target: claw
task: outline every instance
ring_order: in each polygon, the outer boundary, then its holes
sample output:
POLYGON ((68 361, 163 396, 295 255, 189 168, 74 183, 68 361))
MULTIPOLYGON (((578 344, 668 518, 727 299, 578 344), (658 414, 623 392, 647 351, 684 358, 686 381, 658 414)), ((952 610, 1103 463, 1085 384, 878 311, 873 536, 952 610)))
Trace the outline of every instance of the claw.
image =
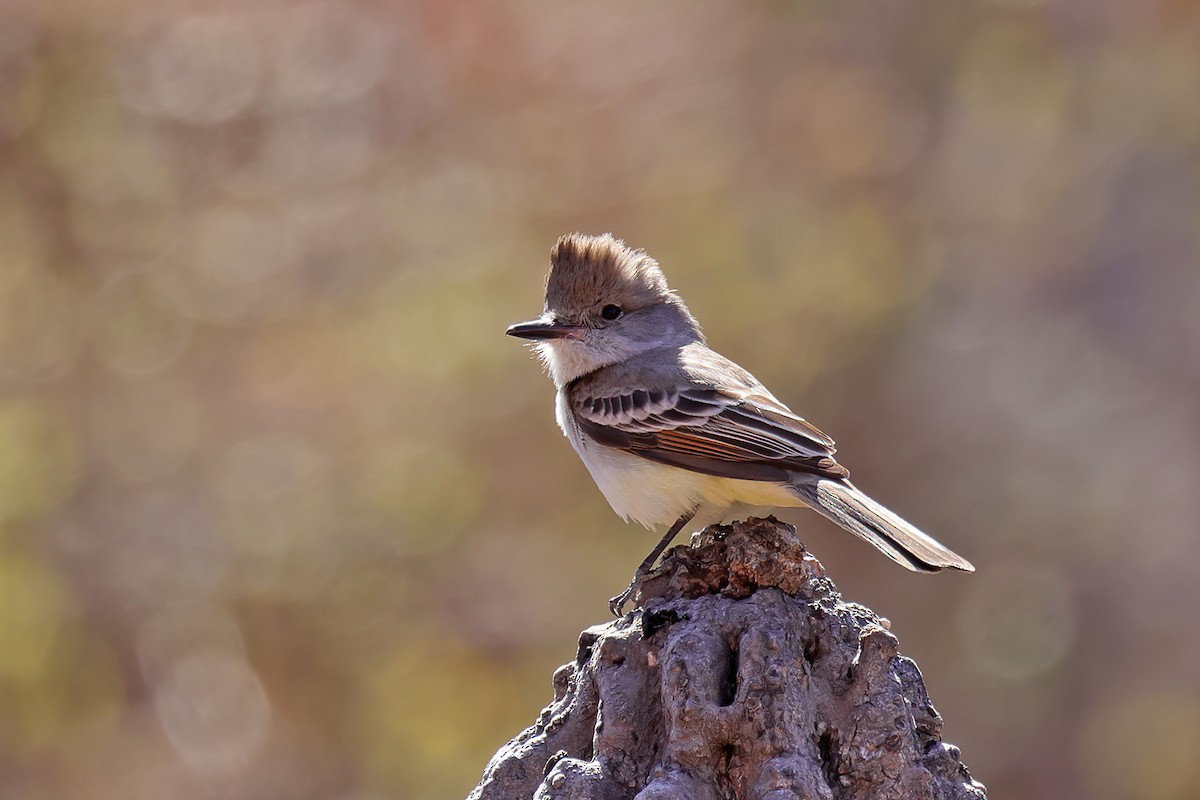
POLYGON ((670 528, 651 552, 637 569, 629 585, 624 592, 610 599, 609 604, 610 613, 619 618, 623 616, 622 608, 632 595, 638 582, 648 574, 663 551, 684 526, 692 519, 695 513, 695 508, 680 517, 670 528))
POLYGON ((619 618, 623 616, 623 607, 629 600, 634 590, 638 578, 636 575, 634 579, 624 591, 609 600, 609 610, 615 617, 619 618))

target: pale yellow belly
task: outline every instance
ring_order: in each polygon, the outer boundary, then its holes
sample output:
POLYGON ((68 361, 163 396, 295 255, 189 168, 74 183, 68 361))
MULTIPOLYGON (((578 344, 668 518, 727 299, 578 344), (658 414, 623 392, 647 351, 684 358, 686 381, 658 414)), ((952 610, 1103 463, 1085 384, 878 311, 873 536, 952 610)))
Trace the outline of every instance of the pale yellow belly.
POLYGON ((559 424, 610 505, 619 516, 648 526, 673 524, 683 514, 696 511, 693 529, 747 515, 753 510, 805 506, 792 489, 784 484, 723 478, 663 465, 622 451, 585 441, 580 432, 571 422, 561 393, 556 410, 559 424))
POLYGON ((625 519, 631 519, 647 526, 672 524, 684 513, 697 510, 694 527, 730 520, 751 510, 804 506, 802 502, 788 486, 777 483, 731 479, 702 474, 664 465, 608 448, 593 445, 582 449, 580 455, 597 485, 615 511, 625 519))

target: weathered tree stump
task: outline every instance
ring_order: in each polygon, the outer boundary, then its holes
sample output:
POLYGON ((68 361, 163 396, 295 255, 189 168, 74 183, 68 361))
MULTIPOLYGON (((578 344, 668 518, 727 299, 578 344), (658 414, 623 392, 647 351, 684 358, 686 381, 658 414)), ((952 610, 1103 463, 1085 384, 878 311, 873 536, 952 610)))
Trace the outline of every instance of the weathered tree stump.
POLYGON ((984 785, 972 780, 955 747, 941 741, 942 720, 932 706, 915 662, 898 655, 897 640, 870 609, 843 601, 819 563, 805 551, 792 528, 771 518, 705 530, 691 547, 675 547, 640 587, 637 612, 581 633, 576 659, 554 672, 554 698, 538 720, 495 754, 468 800, 583 800, 721 800, 970 798, 985 800, 984 785))

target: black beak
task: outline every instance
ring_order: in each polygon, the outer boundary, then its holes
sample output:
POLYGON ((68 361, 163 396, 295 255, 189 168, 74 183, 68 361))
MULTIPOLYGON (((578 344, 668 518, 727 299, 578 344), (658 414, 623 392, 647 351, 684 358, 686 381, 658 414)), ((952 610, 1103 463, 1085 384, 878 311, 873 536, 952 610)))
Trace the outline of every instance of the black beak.
POLYGON ((509 326, 506 331, 507 335, 535 341, 566 338, 573 336, 578 332, 579 328, 542 319, 538 319, 509 326))

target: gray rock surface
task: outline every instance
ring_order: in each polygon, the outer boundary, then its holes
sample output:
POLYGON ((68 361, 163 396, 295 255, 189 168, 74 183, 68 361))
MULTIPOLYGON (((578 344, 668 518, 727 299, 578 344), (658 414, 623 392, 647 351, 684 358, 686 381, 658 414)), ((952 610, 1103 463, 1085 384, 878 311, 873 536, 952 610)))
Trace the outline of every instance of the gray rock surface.
POLYGON ((755 520, 705 530, 689 547, 675 547, 641 585, 634 613, 581 633, 576 659, 554 672, 554 700, 526 730, 495 754, 468 800, 630 800, 737 800, 921 798, 986 800, 984 786, 972 780, 955 747, 941 741, 942 719, 932 707, 916 663, 898 654, 898 642, 881 619, 866 607, 844 602, 818 562, 806 552, 792 528, 773 519, 755 520))

